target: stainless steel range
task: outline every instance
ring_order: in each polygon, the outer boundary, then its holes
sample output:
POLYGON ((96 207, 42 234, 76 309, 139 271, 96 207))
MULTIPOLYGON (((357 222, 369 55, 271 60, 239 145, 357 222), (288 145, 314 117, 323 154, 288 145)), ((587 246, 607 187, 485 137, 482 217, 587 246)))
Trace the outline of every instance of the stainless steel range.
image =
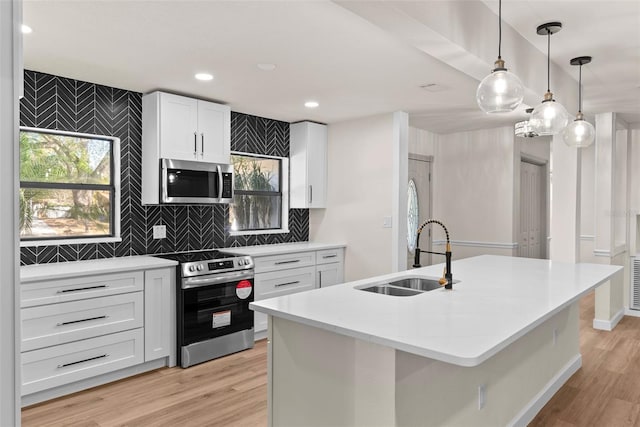
POLYGON ((211 251, 179 253, 159 256, 179 261, 176 278, 178 364, 184 368, 232 353, 254 347, 254 322, 253 313, 249 308, 249 304, 254 298, 254 264, 251 257, 216 251, 211 251))

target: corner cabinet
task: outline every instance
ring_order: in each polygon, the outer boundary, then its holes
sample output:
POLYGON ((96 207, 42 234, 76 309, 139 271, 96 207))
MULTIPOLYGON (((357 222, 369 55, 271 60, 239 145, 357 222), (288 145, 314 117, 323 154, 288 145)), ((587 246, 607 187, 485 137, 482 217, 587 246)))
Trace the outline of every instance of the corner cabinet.
POLYGON ((306 121, 290 124, 290 208, 325 208, 327 195, 327 153, 328 149, 327 140, 328 134, 326 125, 306 121))
POLYGON ((163 92, 158 91, 143 95, 142 104, 142 198, 143 204, 157 204, 159 196, 160 159, 164 158, 171 159, 226 164, 230 164, 230 107, 215 103, 163 92))

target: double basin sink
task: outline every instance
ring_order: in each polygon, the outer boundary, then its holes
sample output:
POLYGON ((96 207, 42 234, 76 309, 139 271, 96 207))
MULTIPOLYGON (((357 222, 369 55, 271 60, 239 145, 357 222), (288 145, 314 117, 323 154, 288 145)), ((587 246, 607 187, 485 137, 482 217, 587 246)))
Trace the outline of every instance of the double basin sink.
MULTIPOLYGON (((423 293, 443 287, 439 282, 440 278, 416 277, 407 277, 386 283, 371 285, 365 285, 365 287, 355 288, 363 291, 394 296, 411 296, 423 293)), ((453 280, 454 284, 460 282, 457 280, 453 280)))

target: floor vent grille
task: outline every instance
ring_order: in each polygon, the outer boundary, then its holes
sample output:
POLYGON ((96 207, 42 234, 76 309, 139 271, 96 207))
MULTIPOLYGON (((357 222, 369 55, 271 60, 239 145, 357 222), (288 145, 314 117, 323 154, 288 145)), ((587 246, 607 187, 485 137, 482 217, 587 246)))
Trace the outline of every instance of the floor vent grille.
POLYGON ((633 257, 632 286, 632 300, 631 309, 640 310, 640 259, 633 257))

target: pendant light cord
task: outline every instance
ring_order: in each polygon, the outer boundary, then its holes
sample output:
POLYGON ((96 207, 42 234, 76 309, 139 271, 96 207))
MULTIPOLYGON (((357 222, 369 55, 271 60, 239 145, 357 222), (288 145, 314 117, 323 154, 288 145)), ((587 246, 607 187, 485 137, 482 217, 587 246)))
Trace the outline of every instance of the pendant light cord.
POLYGON ((499 44, 498 55, 498 59, 501 59, 501 38, 502 34, 501 25, 502 21, 501 16, 501 0, 499 0, 499 44))
POLYGON ((547 77, 547 85, 548 87, 547 92, 550 92, 550 37, 552 33, 547 27, 548 37, 548 57, 547 72, 548 70, 547 77))
POLYGON ((579 108, 578 112, 581 113, 582 105, 582 90, 581 81, 582 67, 582 63, 580 63, 579 72, 579 108))

